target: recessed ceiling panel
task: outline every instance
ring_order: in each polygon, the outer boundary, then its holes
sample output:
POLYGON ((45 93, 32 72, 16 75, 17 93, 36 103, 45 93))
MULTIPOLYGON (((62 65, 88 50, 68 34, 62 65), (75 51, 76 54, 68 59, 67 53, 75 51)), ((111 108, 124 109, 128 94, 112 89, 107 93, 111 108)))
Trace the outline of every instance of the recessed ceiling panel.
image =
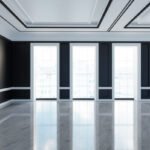
POLYGON ((126 27, 129 28, 150 28, 150 3, 146 5, 134 18, 130 21, 126 27))
POLYGON ((63 27, 98 27, 104 16, 104 14, 109 5, 112 0, 3 0, 3 2, 16 17, 22 23, 28 28, 33 27, 63 27))

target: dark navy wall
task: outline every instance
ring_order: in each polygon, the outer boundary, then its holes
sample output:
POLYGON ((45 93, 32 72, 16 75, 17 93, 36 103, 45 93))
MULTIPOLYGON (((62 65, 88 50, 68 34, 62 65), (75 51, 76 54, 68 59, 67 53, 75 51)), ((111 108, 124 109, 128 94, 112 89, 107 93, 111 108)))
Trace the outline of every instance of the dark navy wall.
POLYGON ((104 43, 99 43, 99 62, 98 67, 99 65, 99 72, 98 70, 99 76, 98 74, 99 80, 99 87, 104 89, 99 89, 99 99, 112 99, 112 89, 106 89, 108 88, 112 88, 112 43, 106 42, 104 43))
MULTIPOLYGON (((0 89, 7 88, 11 86, 11 42, 8 40, 2 37, 0 37, 0 89)), ((9 100, 11 96, 10 91, 6 91, 4 92, 0 92, 0 103, 5 101, 9 100)))
POLYGON ((11 76, 10 78, 11 72, 11 42, 8 41, 8 40, 1 38, 0 39, 0 89, 2 88, 6 88, 11 86, 11 76))
MULTIPOLYGON (((12 77, 12 86, 15 87, 30 87, 30 43, 28 42, 13 42, 12 45, 12 70, 13 70, 11 75, 12 77)), ((24 89, 26 90, 14 90, 12 91, 12 95, 13 99, 29 99, 30 97, 30 90, 24 89)))
MULTIPOLYGON (((2 37, 0 37, 0 89, 3 89, 13 87, 29 87, 30 85, 30 43, 28 42, 12 42, 2 37)), ((0 103, 12 99, 29 99, 30 97, 30 90, 11 90, 7 89, 7 91, 4 91, 0 92, 0 103)))
POLYGON ((60 44, 60 54, 59 52, 60 56, 59 54, 60 61, 59 59, 60 65, 59 64, 60 68, 60 86, 61 88, 59 92, 59 98, 62 99, 70 99, 70 89, 64 89, 66 88, 70 88, 70 43, 68 42, 63 42, 61 43, 60 44))
POLYGON ((141 98, 144 99, 150 99, 150 89, 145 89, 143 88, 148 87, 150 88, 150 43, 142 43, 141 46, 141 86, 143 89, 141 91, 141 98))
POLYGON ((70 85, 70 48, 69 43, 60 43, 60 87, 69 87, 70 85))
POLYGON ((30 86, 30 43, 24 42, 13 42, 12 55, 12 84, 14 86, 16 86, 21 87, 19 86, 25 87, 30 86))

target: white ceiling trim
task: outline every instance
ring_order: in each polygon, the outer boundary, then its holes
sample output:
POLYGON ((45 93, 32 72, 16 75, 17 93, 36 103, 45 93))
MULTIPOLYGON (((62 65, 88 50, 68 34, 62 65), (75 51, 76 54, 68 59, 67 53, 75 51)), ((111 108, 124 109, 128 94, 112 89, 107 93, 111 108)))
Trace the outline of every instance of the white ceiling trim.
POLYGON ((102 23, 100 30, 103 31, 107 31, 111 26, 117 18, 119 16, 120 16, 121 13, 124 8, 131 0, 113 0, 113 1, 110 7, 108 12, 105 17, 102 23))
POLYGON ((18 33, 19 32, 15 32, 13 27, 10 27, 10 26, 7 22, 3 21, 5 20, 0 17, 0 35, 8 39, 12 40, 14 37, 14 35, 18 33))
POLYGON ((15 41, 131 41, 135 42, 146 41, 150 41, 150 32, 114 32, 56 32, 52 33, 32 32, 30 33, 18 33, 14 36, 12 40, 15 41))
POLYGON ((117 23, 112 30, 112 31, 116 32, 115 31, 132 32, 143 32, 150 31, 150 29, 146 29, 142 28, 141 29, 137 28, 139 29, 135 28, 125 28, 126 25, 140 12, 149 2, 149 0, 135 0, 133 4, 128 8, 128 12, 127 10, 126 12, 120 19, 117 23))

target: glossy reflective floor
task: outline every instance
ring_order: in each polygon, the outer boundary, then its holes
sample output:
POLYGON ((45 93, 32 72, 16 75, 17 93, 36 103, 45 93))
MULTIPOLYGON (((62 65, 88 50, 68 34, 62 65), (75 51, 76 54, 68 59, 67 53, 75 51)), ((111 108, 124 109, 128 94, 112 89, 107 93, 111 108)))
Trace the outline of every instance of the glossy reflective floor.
POLYGON ((30 102, 17 102, 5 108, 0 110, 0 150, 150 150, 150 103, 148 102, 125 101, 105 102, 83 101, 66 102, 46 101, 38 101, 34 103, 30 102))

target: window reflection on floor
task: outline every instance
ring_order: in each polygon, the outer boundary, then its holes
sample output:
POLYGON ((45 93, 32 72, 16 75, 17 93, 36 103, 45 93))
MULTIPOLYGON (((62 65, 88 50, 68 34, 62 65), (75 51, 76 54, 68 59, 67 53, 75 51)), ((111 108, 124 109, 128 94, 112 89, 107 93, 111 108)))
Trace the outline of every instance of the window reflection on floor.
POLYGON ((103 150, 107 149, 114 150, 135 150, 134 140, 134 123, 135 125, 134 118, 134 101, 125 101, 105 102, 83 101, 64 102, 48 101, 37 101, 35 105, 35 130, 34 134, 35 140, 36 150, 87 150, 103 150))
POLYGON ((40 101, 38 102, 36 102, 36 107, 35 112, 36 110, 35 123, 36 124, 35 129, 36 130, 35 133, 36 137, 35 142, 36 144, 35 149, 38 150, 46 150, 50 149, 53 150, 57 150, 57 102, 50 102, 50 103, 47 101, 41 103, 40 101))
POLYGON ((94 150, 95 143, 94 142, 94 109, 94 103, 89 101, 90 102, 73 102, 73 150, 94 150))
POLYGON ((134 105, 133 101, 119 101, 115 102, 114 118, 115 120, 114 119, 115 140, 115 150, 134 150, 134 140, 133 142, 134 136, 134 115, 133 117, 134 111, 134 105))

